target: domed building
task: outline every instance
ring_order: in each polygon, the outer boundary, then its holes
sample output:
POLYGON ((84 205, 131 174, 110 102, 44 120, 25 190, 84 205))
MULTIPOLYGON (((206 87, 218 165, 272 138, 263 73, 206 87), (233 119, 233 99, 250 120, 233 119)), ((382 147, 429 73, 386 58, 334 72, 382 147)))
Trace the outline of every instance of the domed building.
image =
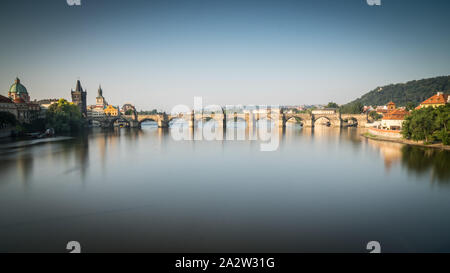
POLYGON ((15 101, 19 99, 22 99, 25 103, 29 103, 30 102, 30 98, 26 87, 23 85, 21 83, 19 78, 16 78, 15 82, 11 86, 8 93, 8 97, 15 101))
POLYGON ((15 115, 20 122, 29 123, 34 119, 38 118, 40 112, 40 108, 39 104, 30 102, 30 98, 26 86, 22 85, 19 78, 16 78, 15 82, 11 86, 8 92, 8 98, 2 96, 1 100, 3 103, 3 107, 0 107, 0 111, 6 111, 11 113, 15 115))

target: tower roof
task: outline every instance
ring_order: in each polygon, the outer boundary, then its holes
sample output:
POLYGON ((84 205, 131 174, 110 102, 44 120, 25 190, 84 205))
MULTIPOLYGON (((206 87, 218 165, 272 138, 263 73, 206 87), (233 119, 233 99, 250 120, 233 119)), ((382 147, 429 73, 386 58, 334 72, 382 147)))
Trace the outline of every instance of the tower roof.
POLYGON ((26 87, 21 84, 19 78, 16 78, 15 83, 12 85, 11 86, 9 90, 10 93, 24 94, 28 94, 26 87))
POLYGON ((80 80, 77 80, 76 87, 75 91, 78 92, 83 92, 82 86, 81 85, 80 80))
POLYGON ((102 92, 103 92, 100 84, 99 86, 98 93, 98 97, 101 97, 102 96, 102 92))

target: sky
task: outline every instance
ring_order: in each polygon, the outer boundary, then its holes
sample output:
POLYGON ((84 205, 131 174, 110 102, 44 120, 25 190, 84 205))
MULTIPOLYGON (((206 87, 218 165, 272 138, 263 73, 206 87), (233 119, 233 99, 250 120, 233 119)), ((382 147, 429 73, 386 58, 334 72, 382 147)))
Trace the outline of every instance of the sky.
POLYGON ((70 90, 75 88, 76 80, 80 78, 83 88, 88 90, 88 104, 94 104, 98 87, 101 83, 105 99, 112 105, 135 104, 138 110, 150 110, 155 108, 168 111, 178 104, 193 105, 194 96, 202 96, 204 104, 234 105, 243 104, 297 105, 310 104, 325 104, 332 101, 342 104, 350 101, 379 86, 437 76, 450 75, 450 0, 381 0, 381 6, 369 6, 365 0, 287 0, 259 1, 241 0, 81 0, 81 6, 69 6, 65 0, 2 0, 0 7, 0 89, 5 96, 17 75, 27 88, 32 99, 57 98, 70 98, 70 90))

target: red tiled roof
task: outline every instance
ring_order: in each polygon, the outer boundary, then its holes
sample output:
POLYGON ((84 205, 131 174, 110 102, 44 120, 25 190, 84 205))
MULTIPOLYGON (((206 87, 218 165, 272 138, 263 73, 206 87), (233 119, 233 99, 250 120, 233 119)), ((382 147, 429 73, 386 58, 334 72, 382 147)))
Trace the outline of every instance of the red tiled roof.
POLYGON ((421 104, 443 104, 447 103, 448 95, 449 94, 437 94, 433 96, 422 102, 421 104))
POLYGON ((13 103, 10 98, 0 95, 0 103, 13 103))
POLYGON ((387 114, 381 119, 386 120, 403 120, 405 116, 409 114, 409 112, 404 109, 400 108, 393 110, 387 114))

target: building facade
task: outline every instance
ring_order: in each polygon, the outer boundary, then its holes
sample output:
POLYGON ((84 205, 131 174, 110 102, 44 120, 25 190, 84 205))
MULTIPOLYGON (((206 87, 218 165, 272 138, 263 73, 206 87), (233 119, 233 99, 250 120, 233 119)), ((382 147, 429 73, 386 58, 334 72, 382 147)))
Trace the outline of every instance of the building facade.
POLYGON ((442 93, 444 92, 437 92, 437 94, 431 97, 424 101, 418 106, 417 105, 416 109, 419 109, 427 107, 437 107, 445 105, 450 102, 450 96, 447 94, 442 93))
POLYGON ((404 120, 405 116, 409 114, 409 112, 403 108, 396 108, 396 106, 394 102, 389 102, 387 106, 388 109, 387 113, 384 114, 380 124, 381 128, 381 129, 390 130, 396 130, 398 131, 402 129, 402 127, 404 120))
POLYGON ((8 112, 12 114, 17 118, 18 114, 17 106, 16 106, 10 98, 0 95, 0 112, 8 112))
POLYGON ((108 105, 104 110, 105 115, 110 116, 118 116, 119 114, 119 109, 118 105, 117 107, 111 106, 113 105, 108 105))

